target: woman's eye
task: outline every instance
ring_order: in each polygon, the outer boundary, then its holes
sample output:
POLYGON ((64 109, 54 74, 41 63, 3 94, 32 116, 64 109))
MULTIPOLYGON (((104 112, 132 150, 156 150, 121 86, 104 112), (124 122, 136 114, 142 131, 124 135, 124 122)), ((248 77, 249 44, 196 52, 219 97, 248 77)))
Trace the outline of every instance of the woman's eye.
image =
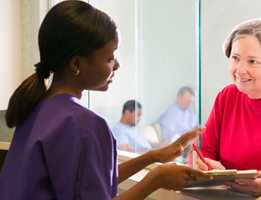
POLYGON ((237 56, 231 56, 231 60, 236 61, 240 60, 239 59, 237 56))
POLYGON ((252 64, 259 64, 259 62, 255 60, 249 60, 249 63, 252 64))

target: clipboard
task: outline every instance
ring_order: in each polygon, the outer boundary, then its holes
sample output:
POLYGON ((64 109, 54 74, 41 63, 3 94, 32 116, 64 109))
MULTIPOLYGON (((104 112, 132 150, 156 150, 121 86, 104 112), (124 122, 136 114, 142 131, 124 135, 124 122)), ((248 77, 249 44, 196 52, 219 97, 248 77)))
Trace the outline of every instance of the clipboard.
POLYGON ((203 172, 210 175, 214 178, 210 180, 209 179, 207 180, 202 178, 194 181, 189 184, 188 187, 205 187, 212 186, 223 185, 226 183, 224 182, 233 181, 236 179, 255 179, 258 175, 258 171, 256 170, 240 170, 232 169, 230 170, 213 170, 205 171, 203 172))

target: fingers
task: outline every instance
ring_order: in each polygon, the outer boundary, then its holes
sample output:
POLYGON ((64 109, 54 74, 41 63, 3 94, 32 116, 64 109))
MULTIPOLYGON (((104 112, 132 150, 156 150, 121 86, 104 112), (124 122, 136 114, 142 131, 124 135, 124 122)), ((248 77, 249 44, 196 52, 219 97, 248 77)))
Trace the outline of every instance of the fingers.
POLYGON ((180 145, 180 152, 181 154, 184 150, 184 147, 181 143, 180 145))
POLYGON ((182 144, 178 144, 179 147, 178 148, 175 152, 175 157, 177 157, 181 155, 184 151, 184 146, 182 144))
POLYGON ((177 142, 183 145, 184 146, 186 146, 187 143, 194 140, 195 138, 201 134, 201 128, 195 128, 197 129, 193 129, 193 130, 188 132, 184 134, 179 138, 178 138, 176 142, 177 142))
MULTIPOLYGON (((212 169, 216 169, 225 170, 225 167, 218 161, 207 158, 204 158, 205 160, 211 168, 212 169)), ((207 165, 202 161, 200 160, 202 159, 197 159, 196 164, 197 162, 197 167, 202 170, 207 170, 209 169, 207 165)))
POLYGON ((202 161, 200 161, 202 160, 198 158, 196 161, 197 167, 198 169, 206 171, 208 170, 208 166, 202 161))
POLYGON ((202 130, 201 128, 196 128, 188 132, 183 135, 185 140, 191 140, 200 135, 202 130))
POLYGON ((261 171, 259 169, 257 177, 260 177, 261 179, 261 171))
POLYGON ((189 176, 193 178, 193 176, 195 181, 197 178, 204 178, 209 179, 213 178, 209 175, 201 171, 190 168, 189 169, 188 167, 187 172, 189 175, 189 176))
POLYGON ((216 169, 225 170, 225 167, 218 161, 207 158, 205 158, 205 161, 213 168, 211 169, 216 169))
POLYGON ((195 181, 200 180, 208 180, 212 178, 212 177, 200 171, 184 166, 180 166, 172 164, 165 164, 158 168, 158 169, 162 171, 158 174, 161 174, 160 179, 160 182, 164 185, 161 185, 161 187, 175 190, 184 188, 184 187, 188 186, 195 181))
POLYGON ((232 182, 231 181, 228 185, 234 190, 241 192, 252 194, 255 194, 256 190, 255 192, 255 188, 252 187, 254 186, 244 185, 240 185, 236 183, 232 182))
POLYGON ((234 182, 239 185, 243 186, 250 185, 248 186, 254 185, 254 180, 252 179, 236 179, 234 182))

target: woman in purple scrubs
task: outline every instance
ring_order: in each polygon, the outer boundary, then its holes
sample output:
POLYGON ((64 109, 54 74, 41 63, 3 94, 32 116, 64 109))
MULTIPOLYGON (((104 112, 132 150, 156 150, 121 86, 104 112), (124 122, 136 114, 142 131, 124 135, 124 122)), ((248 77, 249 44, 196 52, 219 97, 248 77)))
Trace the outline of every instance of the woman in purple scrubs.
POLYGON ((190 132, 171 145, 159 150, 155 150, 120 165, 117 174, 115 141, 107 124, 103 119, 81 105, 79 101, 83 90, 95 90, 106 91, 119 65, 114 54, 118 44, 118 38, 116 25, 108 15, 84 2, 75 0, 69 0, 58 4, 51 9, 43 20, 39 32, 39 38, 40 62, 35 65, 37 71, 26 79, 16 90, 10 99, 6 116, 6 120, 9 127, 16 127, 15 133, 11 146, 0 174, 0 194, 1 200, 69 200, 84 199, 96 200, 123 199, 136 200, 143 199, 152 192, 159 188, 175 189, 181 189, 197 177, 206 177, 203 173, 186 167, 182 167, 171 164, 165 164, 153 170, 141 181, 128 191, 117 197, 117 184, 123 181, 146 166, 156 161, 165 162, 172 160, 181 153, 182 147, 190 140, 197 136, 200 129, 190 132), (50 88, 46 88, 44 80, 48 78, 53 72, 53 79, 50 88))

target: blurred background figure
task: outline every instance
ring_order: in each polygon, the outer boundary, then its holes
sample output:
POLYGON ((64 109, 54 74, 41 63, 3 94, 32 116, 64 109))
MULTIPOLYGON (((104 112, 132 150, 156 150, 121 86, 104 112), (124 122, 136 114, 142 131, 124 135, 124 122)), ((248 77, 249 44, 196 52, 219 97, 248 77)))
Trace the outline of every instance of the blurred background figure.
POLYGON ((112 130, 117 142, 117 147, 121 150, 125 150, 137 153, 142 153, 147 151, 152 148, 151 147, 150 143, 140 134, 138 130, 137 125, 139 123, 142 113, 142 107, 141 103, 135 100, 129 100, 125 102, 123 106, 122 113, 120 121, 116 123, 112 130))
MULTIPOLYGON (((160 117, 158 121, 158 125, 159 124, 161 129, 160 142, 164 144, 169 143, 170 143, 178 138, 183 134, 188 131, 196 127, 198 123, 197 118, 194 111, 192 107, 192 105, 194 98, 194 94, 193 89, 187 86, 184 86, 179 89, 177 93, 176 102, 167 109, 160 117)), ((184 151, 183 155, 176 160, 183 163, 186 163, 188 152, 189 154, 190 147, 189 147, 184 150, 184 151)))

